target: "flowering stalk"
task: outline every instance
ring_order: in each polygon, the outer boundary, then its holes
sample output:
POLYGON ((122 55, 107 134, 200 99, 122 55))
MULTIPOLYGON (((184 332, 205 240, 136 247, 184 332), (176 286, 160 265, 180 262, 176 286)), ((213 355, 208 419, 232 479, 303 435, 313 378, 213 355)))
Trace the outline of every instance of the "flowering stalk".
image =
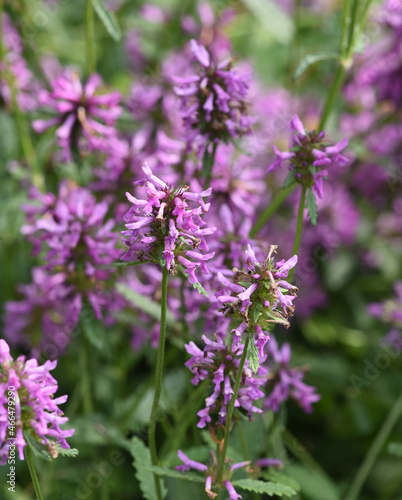
MULTIPOLYGON (((297 254, 300 246, 301 241, 301 237, 303 225, 303 219, 305 203, 306 189, 304 186, 302 186, 298 211, 297 219, 297 223, 293 249, 292 251, 293 255, 297 254)), ((294 266, 289 273, 289 279, 291 280, 293 276, 294 270, 294 266)))
MULTIPOLYGON (((150 420, 148 436, 149 436, 149 445, 152 464, 157 466, 158 462, 155 434, 157 414, 161 392, 165 349, 166 327, 167 296, 168 276, 168 270, 165 265, 163 268, 161 305, 160 330, 159 343, 157 355, 155 378, 155 391, 150 420)), ((160 484, 158 476, 154 474, 155 485, 157 494, 158 500, 162 500, 160 484)))
POLYGON ((95 72, 96 64, 94 30, 94 14, 93 9, 92 0, 87 0, 86 7, 86 42, 87 54, 88 76, 95 72))
POLYGON ((281 206, 288 196, 296 187, 296 183, 294 183, 289 186, 285 188, 281 188, 268 207, 264 210, 255 224, 252 228, 250 232, 250 238, 255 238, 259 232, 266 223, 276 211, 281 206))
POLYGON ((248 345, 253 332, 248 332, 245 342, 244 348, 240 362, 235 383, 234 394, 233 394, 229 405, 226 419, 225 428, 224 440, 220 457, 218 471, 218 483, 222 482, 221 481, 224 470, 224 466, 227 450, 229 438, 232 417, 236 401, 238 396, 243 370, 247 355, 248 349, 248 345))
POLYGON ((43 494, 42 494, 39 482, 35 468, 32 456, 32 453, 29 446, 27 446, 25 450, 25 454, 27 462, 35 493, 37 500, 44 500, 43 494))

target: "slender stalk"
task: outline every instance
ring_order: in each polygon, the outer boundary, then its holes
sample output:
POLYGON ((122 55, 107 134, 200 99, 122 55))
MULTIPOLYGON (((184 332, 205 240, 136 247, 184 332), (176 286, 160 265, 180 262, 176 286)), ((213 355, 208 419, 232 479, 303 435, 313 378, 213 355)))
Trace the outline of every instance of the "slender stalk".
POLYGON ((85 331, 85 327, 83 324, 83 319, 80 319, 82 330, 82 345, 80 351, 80 357, 81 373, 80 377, 81 381, 81 390, 83 409, 85 415, 93 414, 93 406, 91 388, 91 382, 89 362, 89 350, 88 341, 86 337, 85 331))
POLYGON ((86 40, 87 58, 87 62, 88 76, 95 72, 96 66, 95 38, 94 19, 94 13, 93 9, 92 0, 87 0, 86 5, 86 40))
POLYGON ((377 457, 393 428, 401 416, 402 412, 402 393, 395 402, 377 435, 371 445, 354 479, 351 487, 345 500, 356 500, 358 497, 362 487, 366 480, 372 468, 377 457))
POLYGON ((250 237, 254 238, 270 218, 283 203, 291 192, 296 188, 297 184, 295 183, 285 188, 283 188, 278 191, 270 204, 262 213, 253 227, 250 232, 250 237))
MULTIPOLYGON (((163 370, 165 350, 166 328, 167 295, 168 275, 168 271, 166 267, 163 267, 162 288, 161 307, 160 330, 159 344, 158 348, 156 365, 155 380, 155 390, 153 403, 152 407, 148 434, 151 459, 153 465, 157 465, 158 461, 156 445, 156 439, 155 434, 156 428, 157 414, 162 387, 163 370)), ((162 500, 161 488, 158 476, 154 475, 156 491, 158 500, 162 500)))
POLYGON ((224 469, 224 465, 227 452, 230 431, 232 418, 234 410, 235 402, 237 398, 240 387, 241 379, 243 374, 243 370, 247 355, 248 346, 252 333, 248 332, 238 370, 235 383, 235 388, 229 406, 226 419, 224 439, 222 450, 220 457, 218 469, 218 485, 222 480, 224 469))
POLYGON ((37 500, 44 500, 43 494, 42 494, 39 482, 35 468, 33 460, 31 451, 29 445, 25 447, 24 451, 28 466, 34 489, 37 500))
POLYGON ((217 147, 217 142, 214 142, 213 145, 211 155, 208 154, 208 156, 207 161, 208 161, 205 179, 205 186, 204 188, 205 190, 209 188, 212 176, 212 169, 214 164, 217 147))
MULTIPOLYGON (((297 218, 297 223, 295 236, 294 243, 292 251, 292 255, 297 254, 300 247, 303 226, 304 208, 305 206, 306 188, 302 185, 298 211, 297 218)), ((288 279, 291 280, 293 276, 294 268, 290 270, 288 279)))
POLYGON ((336 97, 341 86, 344 80, 346 73, 346 67, 340 62, 336 72, 335 77, 329 92, 324 108, 319 126, 319 130, 321 131, 323 130, 332 111, 336 97))

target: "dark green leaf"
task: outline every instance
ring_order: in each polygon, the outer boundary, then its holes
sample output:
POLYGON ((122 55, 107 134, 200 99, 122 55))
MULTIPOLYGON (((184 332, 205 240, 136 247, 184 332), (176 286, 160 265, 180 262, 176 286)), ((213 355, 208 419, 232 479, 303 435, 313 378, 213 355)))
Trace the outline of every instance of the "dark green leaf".
POLYGON ((321 54, 310 54, 304 57, 299 64, 296 69, 293 75, 293 80, 295 80, 301 76, 310 66, 316 63, 324 60, 337 59, 339 58, 338 54, 332 53, 325 53, 321 54))
POLYGON ((257 322, 258 318, 260 314, 261 307, 261 303, 259 301, 255 307, 253 317, 254 315, 254 322, 257 322))
MULTIPOLYGON (((197 282, 197 283, 192 284, 193 288, 197 289, 198 293, 205 296, 208 298, 209 298, 209 296, 205 289, 203 288, 201 284, 197 282)), ((184 276, 188 279, 189 275, 184 271, 184 267, 183 269, 179 264, 178 268, 184 276)))
POLYGON ((288 486, 281 484, 270 482, 266 482, 258 480, 252 479, 244 479, 235 481, 231 484, 235 487, 262 494, 264 493, 270 496, 276 495, 279 496, 285 496, 290 497, 296 494, 296 491, 292 488, 288 486))
POLYGON ((271 468, 264 472, 263 475, 264 479, 290 487, 297 492, 300 491, 300 486, 297 481, 281 472, 271 468))
POLYGON ((307 194, 307 204, 308 214, 311 222, 313 226, 315 226, 317 222, 317 206, 315 197, 311 189, 308 189, 307 194))
POLYGON ((289 187, 295 180, 296 171, 294 170, 290 170, 284 182, 284 185, 281 187, 284 189, 289 187))
POLYGON ((49 452, 46 447, 43 446, 34 439, 28 432, 24 432, 24 437, 33 454, 37 457, 49 462, 53 460, 49 452))
POLYGON ((196 475, 185 473, 185 474, 179 471, 165 467, 161 467, 149 465, 150 466, 146 465, 148 466, 142 468, 146 471, 157 474, 159 476, 164 476, 183 480, 202 483, 205 482, 205 478, 196 475))
POLYGON ((119 41, 121 38, 121 31, 115 15, 112 11, 111 11, 104 5, 103 0, 92 0, 92 4, 98 16, 104 25, 106 29, 111 36, 115 41, 119 41))
POLYGON ((249 364, 250 368, 255 372, 253 373, 257 373, 259 366, 259 362, 258 351, 254 341, 253 337, 251 336, 248 346, 247 359, 249 360, 249 364))
POLYGON ((84 334, 92 346, 104 354, 110 355, 110 353, 107 334, 106 330, 102 322, 96 318, 92 309, 90 306, 84 306, 80 315, 79 323, 82 328, 84 334))
MULTIPOLYGON (((134 459, 134 465, 136 469, 136 477, 139 482, 141 490, 146 500, 157 500, 157 496, 153 472, 148 468, 153 466, 151 466, 150 452, 143 442, 138 437, 134 437, 131 442, 130 451, 134 459)), ((164 497, 166 493, 166 489, 162 480, 162 497, 164 497)))

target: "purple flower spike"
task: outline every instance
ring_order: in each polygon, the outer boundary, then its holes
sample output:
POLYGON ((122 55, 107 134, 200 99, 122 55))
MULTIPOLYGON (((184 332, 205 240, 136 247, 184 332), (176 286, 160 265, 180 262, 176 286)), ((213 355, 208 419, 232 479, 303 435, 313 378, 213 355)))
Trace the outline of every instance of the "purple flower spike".
POLYGON ((56 458, 58 454, 55 444, 60 444, 60 448, 69 448, 66 438, 72 437, 74 430, 62 430, 61 428, 68 420, 58 406, 66 402, 67 396, 52 398, 58 388, 57 381, 50 375, 50 371, 56 368, 57 361, 46 361, 44 365, 38 367, 38 362, 34 359, 25 361, 25 357, 21 356, 15 360, 11 357, 8 344, 0 338, 0 465, 4 465, 8 460, 10 440, 14 442, 19 454, 20 461, 24 459, 24 449, 27 444, 22 432, 27 433, 37 442, 46 447, 52 457, 56 458), (14 400, 15 418, 15 428, 14 435, 9 435, 8 409, 10 400, 14 400))
POLYGON ((146 200, 139 200, 130 194, 126 193, 128 199, 133 205, 124 217, 128 231, 122 231, 123 238, 122 242, 129 249, 120 259, 126 261, 150 261, 156 263, 162 263, 163 258, 170 273, 175 274, 178 268, 181 272, 188 274, 189 283, 196 284, 198 280, 195 273, 198 269, 205 274, 210 274, 205 263, 213 257, 214 253, 203 253, 208 250, 205 236, 214 232, 216 228, 205 228, 206 224, 200 216, 208 211, 210 204, 205 204, 202 198, 211 195, 211 188, 199 194, 188 192, 188 186, 181 188, 176 188, 169 186, 153 174, 148 164, 144 162, 143 169, 146 177, 134 184, 146 187, 147 195, 146 200), (188 201, 194 206, 189 208, 188 201))
POLYGON ((311 188, 314 195, 318 198, 323 198, 323 179, 325 179, 328 173, 326 169, 330 167, 343 166, 348 162, 347 158, 341 154, 348 144, 347 138, 343 139, 334 146, 324 142, 325 132, 306 131, 299 117, 296 114, 290 122, 291 135, 289 147, 290 147, 290 152, 280 152, 276 146, 272 146, 277 159, 268 167, 267 171, 270 172, 287 165, 290 171, 289 178, 293 183, 295 181, 307 188, 311 188))
POLYGON ((192 40, 190 44, 193 55, 200 65, 200 70, 199 74, 186 77, 175 77, 174 80, 176 84, 175 91, 180 98, 185 130, 185 136, 188 151, 191 151, 196 143, 198 156, 202 155, 208 142, 227 141, 232 138, 241 136, 250 132, 250 128, 256 119, 247 116, 247 104, 246 100, 250 78, 250 74, 240 74, 231 68, 233 62, 229 59, 217 65, 213 63, 209 54, 205 47, 192 40))
POLYGON ((50 127, 58 126, 56 134, 60 146, 68 158, 71 156, 71 150, 81 144, 80 135, 77 136, 77 131, 81 132, 91 149, 101 149, 106 138, 114 137, 116 135, 115 122, 122 112, 120 105, 121 96, 119 92, 103 93, 97 93, 102 83, 101 78, 98 74, 94 74, 89 77, 85 85, 81 83, 77 74, 71 71, 66 71, 56 78, 51 84, 52 88, 50 92, 43 90, 39 95, 39 101, 42 106, 46 106, 58 113, 56 117, 46 120, 36 120, 31 124, 37 133, 42 133, 50 127))

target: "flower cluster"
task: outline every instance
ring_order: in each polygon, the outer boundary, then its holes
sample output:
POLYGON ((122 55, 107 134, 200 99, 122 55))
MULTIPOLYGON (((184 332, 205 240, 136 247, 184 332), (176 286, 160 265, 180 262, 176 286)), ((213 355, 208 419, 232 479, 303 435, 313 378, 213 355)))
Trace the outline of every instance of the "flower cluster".
POLYGON ((250 127, 255 122, 254 118, 247 116, 247 104, 246 100, 250 78, 250 74, 240 74, 232 68, 232 60, 229 58, 218 64, 214 64, 209 53, 203 46, 192 40, 191 45, 192 52, 199 63, 200 71, 195 75, 174 78, 176 84, 175 91, 182 101, 183 117, 188 147, 190 151, 194 142, 198 140, 199 144, 199 154, 203 151, 207 142, 215 142, 219 141, 226 142, 231 138, 237 137, 250 133, 250 127))
POLYGON ((268 347, 268 368, 269 372, 268 379, 268 387, 271 391, 269 395, 264 402, 264 410, 270 409, 277 412, 281 403, 291 398, 295 400, 307 413, 312 411, 312 404, 320 400, 320 395, 316 393, 315 387, 307 385, 302 381, 304 376, 305 370, 297 368, 290 368, 289 365, 291 358, 291 349, 289 344, 285 342, 281 348, 279 348, 275 338, 271 337, 268 347))
POLYGON ((58 388, 57 382, 49 373, 57 366, 57 361, 48 361, 40 367, 35 359, 25 360, 25 356, 21 356, 15 360, 11 357, 9 347, 4 340, 0 338, 0 465, 6 463, 9 451, 8 442, 11 438, 19 452, 20 461, 24 459, 24 448, 27 444, 25 434, 42 446, 46 446, 50 455, 54 458, 58 456, 57 443, 62 448, 69 448, 66 438, 70 437, 74 434, 74 430, 64 430, 60 427, 67 422, 69 418, 63 417, 63 413, 57 406, 66 402, 67 396, 52 398, 58 388), (13 407, 15 415, 15 429, 10 428, 8 407, 13 407))
POLYGON ((49 120, 35 120, 32 125, 36 133, 42 133, 50 127, 57 126, 56 134, 60 146, 68 158, 72 151, 80 149, 81 139, 85 138, 89 148, 102 148, 104 144, 104 138, 109 138, 116 135, 116 130, 114 126, 116 119, 120 116, 122 109, 119 105, 121 98, 120 92, 96 93, 102 84, 101 77, 97 74, 91 75, 83 86, 76 72, 66 70, 51 82, 52 88, 51 92, 44 90, 39 93, 39 101, 41 106, 48 107, 58 114, 49 120))
MULTIPOLYGON (((213 426, 221 426, 225 425, 228 406, 234 393, 234 385, 244 347, 244 344, 239 344, 234 349, 226 345, 223 337, 217 335, 211 340, 204 335, 202 338, 205 344, 204 351, 191 342, 185 346, 188 353, 192 356, 185 364, 194 375, 192 383, 197 386, 202 380, 210 380, 213 387, 213 393, 205 399, 206 407, 198 412, 200 420, 197 426, 202 428, 209 424, 213 426)), ((240 389, 235 405, 238 410, 248 415, 251 421, 253 413, 261 413, 261 409, 255 406, 254 402, 261 398, 265 395, 260 388, 265 382, 267 372, 261 365, 258 369, 257 374, 253 374, 247 359, 243 369, 240 389)))
POLYGON ((287 261, 283 260, 275 263, 274 256, 277 246, 271 245, 269 253, 263 264, 259 262, 252 248, 248 245, 246 253, 247 258, 246 263, 247 271, 233 269, 233 283, 220 273, 218 277, 224 288, 216 293, 216 297, 223 306, 222 311, 235 319, 237 325, 234 331, 234 339, 236 346, 241 340, 241 334, 247 329, 257 334, 256 343, 262 357, 262 349, 268 338, 263 330, 269 330, 272 325, 278 323, 288 328, 289 324, 288 317, 293 315, 294 310, 293 301, 296 296, 298 289, 286 281, 290 270, 297 264, 297 255, 287 261))
POLYGON ((266 170, 270 172, 282 167, 287 163, 290 171, 287 183, 295 181, 299 183, 306 188, 311 188, 316 197, 323 198, 323 180, 328 174, 327 168, 331 166, 344 166, 348 160, 341 153, 348 143, 346 138, 333 145, 324 142, 325 136, 325 131, 319 132, 315 130, 311 131, 306 131, 299 117, 296 114, 290 122, 291 133, 292 133, 289 144, 290 151, 286 152, 279 151, 277 147, 273 146, 276 158, 273 164, 266 170))
POLYGON ((206 204, 203 199, 211 194, 211 188, 199 194, 188 191, 188 187, 180 188, 175 188, 168 185, 153 174, 147 163, 142 166, 146 178, 134 183, 138 186, 146 186, 147 192, 147 200, 139 200, 129 193, 126 193, 128 199, 133 205, 124 217, 127 230, 122 232, 122 242, 129 250, 120 258, 124 261, 131 261, 135 260, 166 264, 167 269, 173 274, 177 273, 177 268, 188 274, 189 281, 194 284, 198 282, 195 272, 198 268, 204 273, 209 273, 205 262, 213 257, 214 253, 202 253, 209 250, 204 236, 214 233, 215 228, 207 228, 205 223, 200 216, 208 211, 210 204, 206 204), (189 209, 187 202, 195 203, 195 208, 189 209))

